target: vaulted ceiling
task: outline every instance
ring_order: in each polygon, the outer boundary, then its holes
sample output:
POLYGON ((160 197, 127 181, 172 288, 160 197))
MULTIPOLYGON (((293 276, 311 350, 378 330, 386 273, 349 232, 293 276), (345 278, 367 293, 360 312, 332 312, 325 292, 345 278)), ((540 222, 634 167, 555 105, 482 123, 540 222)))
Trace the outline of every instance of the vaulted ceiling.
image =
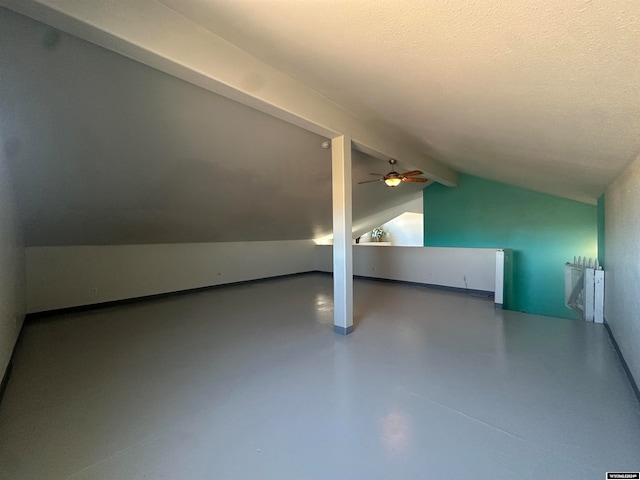
MULTIPOLYGON (((0 126, 5 154, 8 159, 28 246, 254 241, 319 238, 331 232, 331 152, 320 147, 326 138, 19 15, 0 9, 0 72, 0 126)), ((408 201, 421 191, 423 184, 409 184, 400 189, 388 189, 379 184, 360 185, 354 195, 354 217, 357 221, 408 201)), ((371 180, 370 171, 387 171, 389 166, 356 150, 353 157, 353 182, 371 180)))
POLYGON ((458 171, 592 203, 606 187, 640 152, 640 3, 634 0, 598 1, 505 1, 339 0, 304 1, 298 0, 160 0, 160 2, 360 115, 421 144, 428 155, 458 171))
MULTIPOLYGON (((140 0, 122 3, 117 0, 0 0, 0 4, 46 23, 42 24, 5 10, 1 12, 0 134, 11 164, 29 244, 44 245, 295 239, 317 237, 330 231, 330 154, 318 145, 333 134, 351 133, 360 151, 354 154, 354 182, 368 178, 368 171, 386 171, 388 157, 398 157, 401 168, 419 168, 439 182, 453 187, 457 171, 590 203, 640 152, 640 4, 635 1, 597 2, 496 2, 385 0, 318 0, 140 0)), ((386 189, 376 184, 354 186, 354 217, 361 218, 415 197, 422 185, 403 185, 401 189, 386 189)))

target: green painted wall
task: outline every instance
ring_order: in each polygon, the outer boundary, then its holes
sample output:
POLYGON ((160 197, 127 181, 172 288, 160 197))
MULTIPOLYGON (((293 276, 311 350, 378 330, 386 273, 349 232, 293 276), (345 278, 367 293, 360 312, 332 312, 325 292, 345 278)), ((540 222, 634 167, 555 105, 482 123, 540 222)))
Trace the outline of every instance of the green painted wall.
POLYGON ((597 251, 597 221, 596 206, 565 199, 467 175, 460 175, 458 187, 452 188, 434 184, 424 189, 424 246, 513 248, 513 298, 509 299, 506 308, 529 313, 568 318, 577 318, 564 304, 564 263, 577 255, 596 257, 597 251))

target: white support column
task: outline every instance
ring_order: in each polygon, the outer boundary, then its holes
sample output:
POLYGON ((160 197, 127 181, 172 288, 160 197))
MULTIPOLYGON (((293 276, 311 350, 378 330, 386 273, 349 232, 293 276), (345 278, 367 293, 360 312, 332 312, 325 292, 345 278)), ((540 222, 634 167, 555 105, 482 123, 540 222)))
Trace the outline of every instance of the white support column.
POLYGON ((345 336, 353 331, 353 272, 352 249, 352 224, 351 141, 350 137, 342 136, 332 139, 332 187, 333 209, 333 267, 334 289, 334 331, 345 336))

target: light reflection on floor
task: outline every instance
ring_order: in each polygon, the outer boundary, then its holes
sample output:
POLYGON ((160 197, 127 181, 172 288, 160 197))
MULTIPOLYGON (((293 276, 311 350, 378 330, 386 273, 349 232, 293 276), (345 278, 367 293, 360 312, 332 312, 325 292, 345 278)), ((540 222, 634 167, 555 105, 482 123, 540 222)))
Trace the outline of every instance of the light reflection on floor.
POLYGON ((494 310, 491 302, 455 293, 356 279, 354 291, 357 329, 346 338, 332 332, 332 279, 324 275, 308 275, 170 297, 89 312, 70 314, 27 325, 16 358, 14 372, 0 410, 0 480, 189 479, 350 479, 467 478, 482 479, 604 478, 606 471, 637 471, 640 467, 640 408, 603 326, 494 310))

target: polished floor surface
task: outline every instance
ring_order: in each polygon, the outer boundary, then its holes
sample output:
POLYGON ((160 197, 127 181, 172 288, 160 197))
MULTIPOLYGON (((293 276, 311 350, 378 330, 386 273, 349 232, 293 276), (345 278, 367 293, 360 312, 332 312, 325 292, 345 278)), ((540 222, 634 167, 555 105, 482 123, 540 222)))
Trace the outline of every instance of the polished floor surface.
POLYGON ((604 329, 600 325, 500 311, 487 299, 411 286, 357 279, 355 286, 357 329, 346 338, 332 333, 332 278, 318 274, 226 287, 87 312, 61 315, 28 323, 16 354, 15 368, 0 409, 0 480, 180 480, 431 479, 448 478, 499 479, 604 479, 606 471, 640 471, 640 406, 604 329))

